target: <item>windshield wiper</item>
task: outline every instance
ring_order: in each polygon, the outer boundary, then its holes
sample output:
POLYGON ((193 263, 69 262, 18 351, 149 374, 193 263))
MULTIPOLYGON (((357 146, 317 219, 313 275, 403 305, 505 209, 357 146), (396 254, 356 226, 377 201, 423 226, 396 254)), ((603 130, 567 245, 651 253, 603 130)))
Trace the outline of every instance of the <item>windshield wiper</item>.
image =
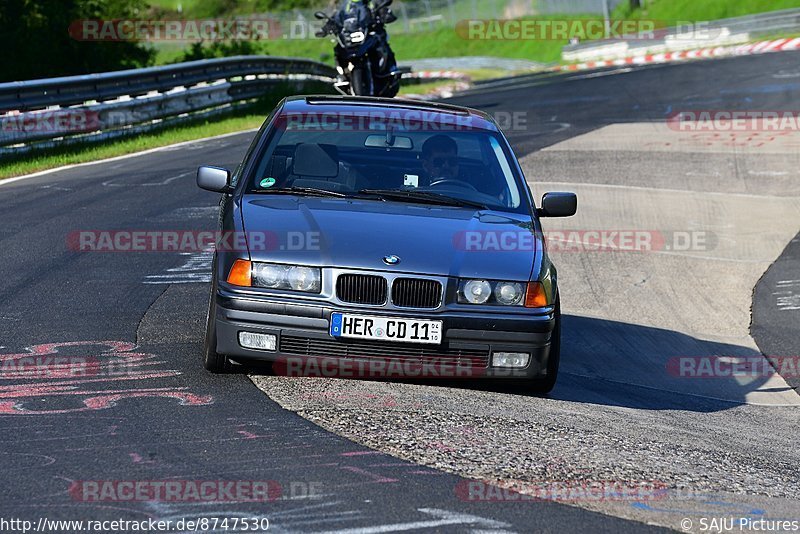
POLYGON ((364 189, 359 191, 359 195, 370 195, 388 199, 403 201, 420 202, 432 204, 465 207, 472 207, 480 209, 488 209, 487 205, 477 202, 463 199, 428 191, 399 190, 391 189, 364 189))
POLYGON ((347 198, 351 196, 344 193, 319 188, 299 187, 287 187, 289 188, 266 189, 253 191, 256 193, 293 195, 306 196, 317 196, 343 198, 347 198))

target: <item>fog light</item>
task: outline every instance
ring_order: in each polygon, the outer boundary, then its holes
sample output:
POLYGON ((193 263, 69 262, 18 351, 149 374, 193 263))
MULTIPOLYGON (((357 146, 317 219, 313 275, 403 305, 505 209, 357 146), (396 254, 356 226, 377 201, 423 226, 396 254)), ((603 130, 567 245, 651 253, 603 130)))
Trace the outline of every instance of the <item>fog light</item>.
POLYGON ((250 349, 269 351, 276 351, 277 345, 277 335, 246 332, 239 332, 239 343, 242 347, 250 349))
POLYGON ((518 368, 524 368, 529 364, 530 358, 530 354, 526 353, 497 352, 493 354, 492 361, 492 367, 518 368))

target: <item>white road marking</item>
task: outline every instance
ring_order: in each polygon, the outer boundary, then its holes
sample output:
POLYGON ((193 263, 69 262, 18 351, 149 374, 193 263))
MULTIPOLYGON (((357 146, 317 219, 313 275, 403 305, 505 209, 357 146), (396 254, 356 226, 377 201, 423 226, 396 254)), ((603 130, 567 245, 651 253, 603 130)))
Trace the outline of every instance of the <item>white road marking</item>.
POLYGON ((369 527, 320 532, 314 534, 376 534, 426 529, 433 529, 450 525, 474 525, 495 530, 500 529, 504 532, 511 532, 504 529, 511 527, 510 524, 473 515, 447 511, 447 510, 421 508, 417 511, 438 518, 433 520, 381 525, 369 527))
POLYGON ((780 311, 789 311, 800 310, 800 280, 785 280, 777 282, 775 289, 782 290, 771 293, 776 297, 776 305, 780 311))
POLYGON ((578 76, 570 77, 568 81, 597 78, 609 76, 628 73, 632 72, 635 69, 628 67, 626 68, 618 69, 610 71, 597 72, 578 76))
POLYGON ((187 261, 182 265, 178 267, 167 269, 163 274, 149 275, 145 277, 144 284, 174 284, 197 283, 210 283, 211 279, 212 265, 214 250, 210 249, 205 251, 197 253, 182 253, 183 256, 188 256, 187 261))
POLYGON ((68 192, 73 190, 72 189, 51 185, 43 185, 38 187, 40 188, 38 189, 51 189, 59 191, 64 191, 68 192))
POLYGON ((685 173, 686 176, 695 177, 721 177, 722 175, 721 173, 717 171, 709 172, 695 172, 691 171, 685 173))
POLYGON ((122 178, 116 178, 102 183, 103 186, 110 187, 133 187, 156 186, 160 186, 167 185, 181 178, 188 176, 193 175, 195 171, 188 171, 172 177, 167 178, 157 182, 139 183, 115 183, 126 179, 122 178))
POLYGON ((790 174, 789 172, 781 171, 762 171, 748 170, 748 174, 755 176, 768 176, 773 177, 786 176, 790 174))
POLYGON ((201 218, 206 219, 213 216, 215 219, 219 212, 219 206, 213 206, 191 207, 180 208, 168 214, 166 217, 179 219, 194 218, 201 218))

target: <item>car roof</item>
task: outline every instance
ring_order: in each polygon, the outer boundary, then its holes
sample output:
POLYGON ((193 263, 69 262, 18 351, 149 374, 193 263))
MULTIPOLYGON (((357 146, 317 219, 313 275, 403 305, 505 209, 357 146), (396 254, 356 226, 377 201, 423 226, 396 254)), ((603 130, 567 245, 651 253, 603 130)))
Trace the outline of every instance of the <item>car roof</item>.
POLYGON ((346 113, 367 113, 371 115, 385 113, 397 113, 405 115, 411 113, 424 114, 424 120, 429 121, 434 124, 468 124, 470 129, 497 132, 498 128, 493 119, 487 114, 481 111, 470 108, 443 103, 394 98, 342 96, 332 95, 307 95, 289 97, 285 99, 282 113, 297 113, 306 114, 339 112, 346 113))

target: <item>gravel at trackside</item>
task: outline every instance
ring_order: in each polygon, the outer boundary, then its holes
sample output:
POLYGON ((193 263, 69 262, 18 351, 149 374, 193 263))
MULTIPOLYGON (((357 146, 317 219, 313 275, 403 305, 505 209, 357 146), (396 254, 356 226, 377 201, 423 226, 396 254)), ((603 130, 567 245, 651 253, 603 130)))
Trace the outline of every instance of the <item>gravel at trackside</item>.
MULTIPOLYGON (((347 380, 262 377, 253 377, 255 384, 283 406, 337 434, 367 446, 414 462, 475 479, 562 482, 600 481, 655 482, 680 490, 682 494, 724 492, 796 499, 800 496, 800 454, 791 448, 790 436, 781 436, 781 430, 773 429, 764 435, 776 451, 775 457, 763 456, 764 447, 749 446, 733 425, 725 429, 715 428, 713 441, 709 434, 720 414, 660 411, 638 412, 625 408, 576 404, 552 399, 425 385, 347 380), (689 431, 678 431, 668 423, 673 417, 692 421, 689 431), (785 438, 785 457, 776 444, 785 438)), ((793 408, 738 406, 726 410, 726 420, 752 426, 754 418, 764 420, 766 410, 794 410, 793 408)))

